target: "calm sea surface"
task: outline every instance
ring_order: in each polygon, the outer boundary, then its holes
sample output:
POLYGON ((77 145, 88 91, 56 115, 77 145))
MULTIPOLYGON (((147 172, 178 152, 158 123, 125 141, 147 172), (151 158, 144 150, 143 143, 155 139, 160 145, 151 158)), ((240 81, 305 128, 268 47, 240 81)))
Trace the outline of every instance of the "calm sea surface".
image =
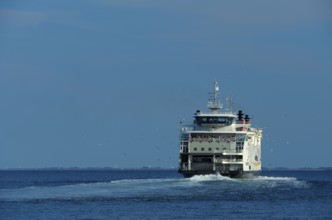
POLYGON ((123 170, 119 171, 109 170, 57 170, 55 171, 0 171, 0 219, 332 219, 332 171, 264 171, 258 178, 250 179, 232 179, 218 175, 195 176, 187 179, 183 178, 175 170, 123 170))

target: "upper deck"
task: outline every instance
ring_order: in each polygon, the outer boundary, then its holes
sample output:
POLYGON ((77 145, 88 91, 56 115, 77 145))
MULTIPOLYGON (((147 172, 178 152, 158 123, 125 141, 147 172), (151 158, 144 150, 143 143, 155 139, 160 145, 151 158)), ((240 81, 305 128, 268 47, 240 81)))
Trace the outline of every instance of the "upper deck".
POLYGON ((208 107, 211 112, 205 113, 199 110, 197 110, 193 117, 195 118, 193 123, 190 127, 192 128, 187 127, 181 131, 218 131, 227 132, 242 131, 246 131, 250 128, 251 122, 249 116, 244 114, 240 110, 237 115, 232 112, 232 98, 230 97, 228 98, 229 104, 229 111, 225 112, 222 111, 223 106, 220 101, 219 88, 218 84, 216 81, 214 84, 214 89, 208 102, 208 107))

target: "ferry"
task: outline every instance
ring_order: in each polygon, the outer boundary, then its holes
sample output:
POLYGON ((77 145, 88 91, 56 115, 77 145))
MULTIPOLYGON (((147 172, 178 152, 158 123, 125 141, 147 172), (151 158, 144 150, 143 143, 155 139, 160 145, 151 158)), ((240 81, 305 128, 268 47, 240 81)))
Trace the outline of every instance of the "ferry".
POLYGON ((244 114, 241 109, 236 114, 232 112, 232 98, 228 97, 229 105, 229 109, 224 112, 220 98, 218 82, 215 82, 208 104, 209 112, 205 113, 198 109, 194 115, 193 124, 181 127, 180 140, 179 172, 185 177, 191 177, 195 175, 218 174, 235 178, 248 177, 258 175, 261 170, 261 153, 262 129, 251 127, 251 119, 248 114, 244 114))

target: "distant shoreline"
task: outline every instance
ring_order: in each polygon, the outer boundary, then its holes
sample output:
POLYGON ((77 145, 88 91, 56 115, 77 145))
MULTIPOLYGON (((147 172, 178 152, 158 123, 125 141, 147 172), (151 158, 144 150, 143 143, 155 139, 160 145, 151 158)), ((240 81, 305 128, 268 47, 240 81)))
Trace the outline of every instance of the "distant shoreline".
MULTIPOLYGON (((67 171, 74 170, 112 170, 117 171, 144 170, 176 170, 179 168, 171 168, 151 167, 131 168, 123 168, 103 167, 46 167, 44 168, 0 168, 0 171, 35 171, 33 170, 40 171, 44 171, 42 170, 49 171, 56 171, 69 170, 67 171)), ((312 167, 296 168, 276 167, 270 168, 264 167, 263 166, 262 171, 292 171, 292 170, 297 171, 316 171, 331 170, 332 172, 332 167, 315 167, 317 168, 312 167)))
POLYGON ((281 171, 285 170, 286 171, 296 170, 297 171, 309 171, 318 170, 316 171, 321 170, 332 170, 332 167, 316 167, 318 168, 311 167, 295 168, 288 168, 282 167, 268 168, 264 167, 263 166, 262 171, 274 170, 281 171))
POLYGON ((132 168, 122 168, 104 167, 47 167, 43 168, 0 168, 0 171, 7 170, 116 170, 114 171, 120 170, 118 171, 125 170, 177 170, 177 168, 169 168, 151 167, 132 168))

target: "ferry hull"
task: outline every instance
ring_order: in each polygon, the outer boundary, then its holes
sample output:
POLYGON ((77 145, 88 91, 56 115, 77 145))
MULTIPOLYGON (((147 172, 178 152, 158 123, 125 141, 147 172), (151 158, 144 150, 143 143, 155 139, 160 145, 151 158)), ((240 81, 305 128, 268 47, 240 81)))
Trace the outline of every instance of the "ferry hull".
POLYGON ((260 174, 260 171, 230 171, 226 173, 218 172, 219 171, 205 170, 179 170, 178 172, 182 174, 185 178, 189 178, 194 176, 197 175, 205 175, 214 174, 218 174, 232 178, 249 178, 257 176, 260 174))

